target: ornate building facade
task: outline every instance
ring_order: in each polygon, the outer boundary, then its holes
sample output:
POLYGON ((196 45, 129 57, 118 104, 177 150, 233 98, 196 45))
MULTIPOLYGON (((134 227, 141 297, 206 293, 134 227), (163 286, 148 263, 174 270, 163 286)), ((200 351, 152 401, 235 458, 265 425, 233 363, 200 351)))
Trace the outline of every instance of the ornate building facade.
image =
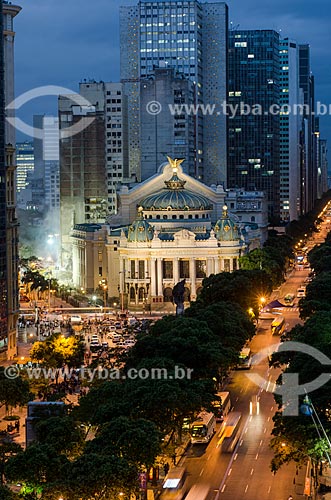
POLYGON ((185 301, 195 300, 205 277, 224 271, 229 272, 239 268, 239 257, 248 250, 260 245, 264 237, 266 207, 263 193, 255 193, 255 203, 247 212, 247 219, 254 219, 254 223, 243 221, 228 211, 227 197, 234 209, 239 193, 226 193, 221 186, 208 187, 184 173, 180 164, 183 160, 172 160, 168 157, 168 163, 163 164, 156 175, 130 189, 124 185, 119 195, 120 212, 111 218, 106 225, 94 224, 81 224, 74 226, 71 237, 73 253, 73 281, 76 287, 92 292, 102 283, 107 283, 109 297, 119 296, 122 308, 133 307, 149 309, 161 309, 171 303, 173 286, 179 281, 185 279, 185 301))

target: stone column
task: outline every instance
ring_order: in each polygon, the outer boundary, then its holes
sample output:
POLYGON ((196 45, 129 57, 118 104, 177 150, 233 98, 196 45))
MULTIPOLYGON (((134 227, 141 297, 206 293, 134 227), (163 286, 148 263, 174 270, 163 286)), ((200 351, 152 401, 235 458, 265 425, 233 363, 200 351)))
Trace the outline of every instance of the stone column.
POLYGON ((221 272, 224 272, 224 258, 220 258, 220 264, 221 268, 220 266, 221 272))
POLYGON ((125 290, 125 279, 124 266, 124 262, 122 258, 120 257, 119 267, 120 267, 119 275, 119 279, 120 293, 121 295, 125 290))
POLYGON ((214 257, 215 274, 218 274, 220 271, 220 259, 218 257, 214 257))
POLYGON ((151 258, 150 265, 150 269, 151 285, 150 283, 151 289, 151 296, 152 298, 156 296, 156 284, 157 286, 156 279, 155 260, 155 258, 151 258))
POLYGON ((233 257, 231 257, 230 260, 230 272, 233 272, 233 257))
POLYGON ((163 289, 162 284, 163 280, 162 271, 162 258, 158 258, 157 261, 157 294, 160 298, 162 296, 163 298, 163 289))
POLYGON ((206 275, 207 277, 212 274, 214 273, 213 264, 213 260, 211 258, 207 258, 206 267, 206 275))
POLYGON ((195 300, 196 298, 196 262, 194 258, 192 258, 191 257, 189 267, 190 265, 190 270, 191 290, 191 300, 195 300))
POLYGON ((173 276, 174 284, 176 285, 179 281, 179 258, 175 257, 173 260, 173 276))

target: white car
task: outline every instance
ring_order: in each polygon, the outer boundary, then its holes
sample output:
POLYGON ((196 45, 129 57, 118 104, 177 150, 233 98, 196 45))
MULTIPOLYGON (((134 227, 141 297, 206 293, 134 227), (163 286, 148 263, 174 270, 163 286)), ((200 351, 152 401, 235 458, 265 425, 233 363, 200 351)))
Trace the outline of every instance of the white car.
POLYGON ((298 288, 297 293, 297 298, 302 298, 306 296, 306 293, 305 288, 298 288))

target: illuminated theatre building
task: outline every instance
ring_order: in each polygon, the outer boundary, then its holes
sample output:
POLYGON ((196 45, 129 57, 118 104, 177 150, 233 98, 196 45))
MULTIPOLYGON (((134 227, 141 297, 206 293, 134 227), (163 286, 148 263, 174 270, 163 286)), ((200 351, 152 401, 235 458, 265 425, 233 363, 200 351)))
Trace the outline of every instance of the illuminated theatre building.
POLYGON ((161 309, 171 305, 173 286, 185 278, 185 301, 195 300, 200 291, 204 277, 224 271, 231 272, 239 268, 239 258, 249 249, 259 246, 264 238, 267 225, 264 194, 260 192, 253 193, 225 192, 222 186, 209 187, 184 173, 180 164, 184 160, 172 160, 168 158, 168 163, 163 164, 156 175, 130 189, 123 185, 119 195, 119 213, 111 217, 107 224, 76 224, 72 232, 73 256, 73 281, 76 287, 90 293, 106 283, 108 297, 118 297, 123 308, 137 307, 141 309, 161 309), (230 216, 225 201, 235 208, 237 213, 247 214, 253 222, 240 224, 240 216, 230 216))

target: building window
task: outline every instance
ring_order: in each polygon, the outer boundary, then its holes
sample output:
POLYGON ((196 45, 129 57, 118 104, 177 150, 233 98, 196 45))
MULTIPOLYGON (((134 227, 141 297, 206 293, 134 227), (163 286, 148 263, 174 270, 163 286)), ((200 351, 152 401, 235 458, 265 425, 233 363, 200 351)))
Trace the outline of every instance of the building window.
POLYGON ((98 273, 100 278, 102 275, 102 267, 99 267, 99 272, 98 273))
POLYGON ((135 291, 134 287, 131 287, 130 290, 130 301, 135 301, 135 291))
POLYGON ((172 279, 173 277, 173 261, 171 261, 163 260, 163 275, 164 279, 172 279))
POLYGON ((206 276, 206 260, 197 260, 195 261, 196 271, 196 277, 199 278, 205 278, 206 276))
POLYGON ((139 302, 143 302, 145 295, 145 289, 142 287, 140 287, 138 293, 138 300, 139 302))
POLYGON ((98 262, 102 262, 103 258, 102 257, 102 251, 98 251, 98 262))
POLYGON ((179 263, 179 269, 180 279, 189 278, 189 260, 180 260, 179 263))
POLYGON ((165 302, 172 302, 172 289, 170 287, 166 287, 168 288, 165 288, 163 293, 164 301, 165 302))
POLYGON ((135 277, 135 261, 133 260, 130 261, 130 266, 131 278, 134 279, 135 277))
POLYGON ((145 277, 145 262, 143 260, 139 260, 138 269, 138 275, 139 279, 144 279, 145 277))
POLYGON ((238 269, 237 263, 237 259, 235 257, 233 260, 233 269, 234 271, 238 269))
POLYGON ((224 259, 224 272, 230 272, 230 259, 224 259))

